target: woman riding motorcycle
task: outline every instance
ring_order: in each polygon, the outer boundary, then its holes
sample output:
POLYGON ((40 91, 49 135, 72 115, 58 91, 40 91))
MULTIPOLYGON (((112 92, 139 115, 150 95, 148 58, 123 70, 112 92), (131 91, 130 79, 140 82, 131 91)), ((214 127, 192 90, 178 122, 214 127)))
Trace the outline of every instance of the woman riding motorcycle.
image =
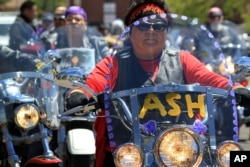
MULTIPOLYGON (((86 84, 97 93, 107 90, 117 91, 145 86, 159 85, 172 82, 179 84, 187 84, 198 83, 203 86, 210 86, 225 89, 231 89, 240 90, 242 94, 249 94, 248 90, 242 89, 240 85, 230 86, 227 78, 221 76, 208 70, 201 62, 188 52, 166 47, 165 43, 167 34, 171 23, 171 19, 167 14, 171 13, 163 0, 144 0, 140 2, 134 1, 131 3, 127 14, 125 18, 125 22, 126 26, 132 25, 129 33, 131 46, 120 49, 115 55, 105 57, 95 68, 90 74, 86 80, 86 84), (151 19, 144 19, 147 15, 151 19), (167 17, 161 17, 165 15, 167 17)), ((110 146, 106 128, 107 124, 105 117, 98 117, 95 122, 96 138, 96 167, 115 166, 113 161, 112 154, 114 148, 110 146)), ((80 105, 86 104, 86 99, 91 98, 80 89, 72 89, 67 98, 67 104, 69 108, 80 105)), ((104 110, 98 114, 100 116, 104 116, 105 114, 104 110)))

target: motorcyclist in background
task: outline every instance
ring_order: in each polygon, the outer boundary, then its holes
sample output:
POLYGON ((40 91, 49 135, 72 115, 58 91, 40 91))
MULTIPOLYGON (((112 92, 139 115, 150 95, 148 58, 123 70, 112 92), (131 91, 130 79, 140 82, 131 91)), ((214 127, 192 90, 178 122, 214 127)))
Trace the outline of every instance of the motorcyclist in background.
POLYGON ((30 1, 25 1, 20 7, 20 15, 18 15, 15 21, 11 26, 9 32, 10 39, 9 40, 9 47, 12 49, 16 50, 20 50, 22 46, 23 45, 27 45, 27 42, 32 42, 38 40, 38 36, 36 34, 36 29, 34 25, 33 26, 33 21, 37 14, 37 6, 34 2, 30 1))
POLYGON ((75 47, 80 48, 82 47, 87 48, 91 48, 95 50, 95 58, 96 62, 98 62, 109 53, 109 49, 107 44, 103 37, 99 36, 93 34, 92 30, 88 30, 89 28, 87 25, 87 15, 83 8, 79 6, 69 6, 65 13, 66 26, 61 29, 58 30, 57 42, 56 43, 56 48, 64 48, 75 47))
POLYGON ((65 13, 67 8, 64 6, 59 6, 55 9, 54 14, 54 24, 55 28, 57 28, 61 27, 65 25, 65 13))
MULTIPOLYGON (((240 33, 232 27, 230 27, 230 24, 227 25, 224 20, 223 10, 218 7, 213 7, 209 9, 208 13, 207 26, 208 30, 212 32, 217 41, 220 43, 223 53, 227 59, 226 59, 228 67, 232 67, 235 65, 233 64, 239 57, 243 56, 247 56, 247 50, 244 43, 240 37, 240 33)), ((250 108, 245 106, 244 111, 244 116, 249 116, 250 114, 250 108)), ((226 71, 222 70, 222 65, 218 66, 220 73, 224 75, 226 71)), ((250 122, 246 122, 246 126, 250 127, 250 122)), ((230 72, 232 71, 233 72, 231 69, 230 72)), ((232 69, 234 68, 229 68, 232 69)))
MULTIPOLYGON (((58 28, 54 30, 53 39, 48 37, 48 41, 55 41, 55 43, 51 45, 61 53, 62 57, 65 55, 61 51, 70 50, 74 50, 71 61, 71 65, 79 67, 80 58, 81 54, 83 56, 81 52, 79 52, 79 57, 73 55, 77 53, 77 50, 85 49, 85 48, 89 49, 94 53, 92 57, 93 63, 94 66, 98 62, 103 59, 103 57, 109 54, 109 49, 107 44, 103 37, 94 35, 92 30, 87 26, 87 15, 85 11, 79 6, 71 6, 66 9, 64 16, 65 16, 65 25, 58 28)), ((68 129, 74 129, 81 128, 88 129, 93 131, 93 122, 79 123, 77 121, 73 121, 69 123, 68 129)), ((72 156, 74 158, 78 158, 78 156, 85 157, 80 159, 85 161, 85 165, 90 166, 94 166, 94 154, 87 155, 83 154, 85 155, 72 156)), ((58 145, 57 134, 60 138, 60 134, 58 135, 58 131, 53 131, 53 138, 51 142, 53 148, 57 148, 58 145)), ((60 88, 60 98, 64 96, 66 90, 60 88)), ((65 69, 61 63, 60 69, 65 69)), ((60 152, 57 154, 65 154, 60 152)), ((59 101, 63 103, 63 100, 59 101)), ((70 159, 70 156, 66 158, 70 159)), ((63 62, 63 57, 61 61, 63 62)), ((77 160, 74 161, 77 162, 77 160)), ((67 162, 64 163, 67 164, 67 162)), ((67 68, 69 67, 64 67, 67 68)), ((93 140, 94 142, 94 137, 93 140)))
MULTIPOLYGON (((128 26, 132 24, 131 29, 129 33, 130 37, 131 47, 124 48, 113 57, 107 56, 99 63, 86 79, 86 84, 97 93, 102 92, 108 88, 113 91, 117 91, 141 87, 142 86, 148 86, 164 84, 172 82, 179 84, 187 84, 198 83, 204 86, 210 86, 225 89, 229 89, 228 79, 220 75, 210 71, 197 59, 189 52, 185 51, 172 50, 174 48, 167 48, 165 44, 166 38, 171 20, 168 15, 164 19, 160 17, 151 22, 150 20, 140 23, 138 20, 150 15, 160 15, 169 14, 170 12, 164 0, 145 0, 143 1, 133 1, 130 5, 128 12, 125 18, 125 25, 128 26), (138 24, 133 24, 136 20, 138 24)), ((105 117, 97 117, 95 122, 96 138, 96 167, 111 167, 115 166, 113 160, 112 154, 113 148, 109 145, 109 141, 106 127, 107 125, 105 117)), ((67 104, 69 108, 82 105, 90 98, 80 89, 73 89, 67 98, 67 104)), ((233 88, 238 94, 240 89, 241 94, 248 95, 249 91, 235 85, 233 88)), ((99 116, 105 116, 105 110, 99 113, 99 116)))
POLYGON ((43 40, 47 38, 49 34, 54 28, 54 15, 52 13, 48 12, 44 13, 44 14, 42 18, 42 22, 41 26, 37 29, 37 32, 36 30, 38 37, 39 35, 39 38, 43 40))
MULTIPOLYGON (((15 50, 13 50, 5 46, 0 45, 0 74, 9 73, 7 72, 26 71, 35 71, 39 69, 45 65, 45 63, 39 59, 34 59, 34 55, 24 53, 24 54, 19 51, 15 50)), ((43 154, 42 145, 40 141, 36 141, 38 142, 33 142, 28 148, 28 155, 21 155, 25 157, 27 156, 27 159, 43 154)), ((1 165, 1 161, 2 159, 6 159, 6 152, 3 151, 7 150, 5 148, 5 144, 0 141, 0 167, 1 165)), ((21 154, 22 150, 15 150, 21 154)), ((51 133, 49 129, 47 130, 48 134, 50 134, 51 133)), ((1 131, 0 129, 0 133, 1 135, 1 131)))
POLYGON ((13 50, 5 46, 0 45, 0 73, 4 73, 18 71, 33 71, 37 69, 37 65, 42 62, 40 59, 35 59, 34 60, 33 55, 23 54, 22 55, 19 51, 13 50))
POLYGON ((122 20, 118 18, 119 19, 116 19, 111 22, 110 31, 105 37, 105 39, 108 43, 110 48, 112 48, 117 41, 119 37, 119 35, 123 32, 125 28, 123 20, 122 20))
POLYGON ((54 24, 53 28, 48 31, 48 33, 43 36, 43 39, 42 39, 45 44, 45 46, 46 50, 50 49, 54 49, 56 47, 58 32, 60 29, 58 28, 65 26, 65 15, 66 7, 62 6, 58 6, 55 10, 53 14, 54 14, 53 19, 53 24, 54 24))
POLYGON ((207 21, 206 25, 208 29, 220 43, 221 45, 231 43, 235 44, 240 43, 239 40, 240 40, 235 30, 232 28, 221 23, 224 21, 224 16, 222 10, 218 7, 213 7, 209 9, 207 16, 207 21))

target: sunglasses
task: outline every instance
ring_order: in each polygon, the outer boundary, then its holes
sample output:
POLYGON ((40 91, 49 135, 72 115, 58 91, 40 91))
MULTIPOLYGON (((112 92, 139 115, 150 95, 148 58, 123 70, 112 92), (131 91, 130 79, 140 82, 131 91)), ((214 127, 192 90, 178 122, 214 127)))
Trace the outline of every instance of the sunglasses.
POLYGON ((212 15, 208 17, 212 19, 219 18, 219 19, 223 16, 220 15, 212 15))
POLYGON ((165 23, 161 22, 153 23, 143 22, 136 26, 139 30, 143 31, 147 31, 152 27, 154 31, 159 32, 161 32, 167 29, 168 27, 169 26, 165 23))
POLYGON ((63 15, 55 15, 54 18, 54 20, 60 20, 64 21, 65 20, 65 16, 63 15))

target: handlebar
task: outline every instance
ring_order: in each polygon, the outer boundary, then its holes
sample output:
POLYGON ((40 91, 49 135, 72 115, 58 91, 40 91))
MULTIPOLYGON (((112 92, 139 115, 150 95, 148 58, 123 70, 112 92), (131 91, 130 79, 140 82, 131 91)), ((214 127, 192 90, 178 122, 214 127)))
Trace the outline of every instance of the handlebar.
POLYGON ((91 111, 96 109, 96 107, 97 103, 90 103, 92 104, 88 104, 84 106, 78 106, 70 109, 65 112, 64 112, 61 114, 57 116, 60 118, 63 116, 66 116, 77 113, 83 113, 83 115, 85 115, 89 113, 91 111))
POLYGON ((236 61, 235 66, 235 76, 232 77, 233 84, 234 83, 238 81, 238 79, 239 79, 244 76, 246 75, 250 75, 250 58, 245 56, 241 57, 236 61))

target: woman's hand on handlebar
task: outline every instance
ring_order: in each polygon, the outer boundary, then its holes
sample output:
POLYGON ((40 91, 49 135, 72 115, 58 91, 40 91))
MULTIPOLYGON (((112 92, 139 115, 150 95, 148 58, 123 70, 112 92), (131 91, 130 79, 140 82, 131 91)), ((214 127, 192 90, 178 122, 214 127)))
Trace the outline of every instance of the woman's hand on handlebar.
POLYGON ((236 97, 236 99, 239 104, 240 105, 244 107, 249 106, 250 106, 250 90, 247 89, 243 87, 241 87, 234 89, 234 90, 236 97))
POLYGON ((66 103, 66 105, 65 105, 67 109, 70 109, 78 106, 87 105, 85 104, 89 103, 89 99, 87 95, 82 91, 78 89, 71 89, 73 90, 69 90, 69 91, 66 95, 65 99, 66 103))

